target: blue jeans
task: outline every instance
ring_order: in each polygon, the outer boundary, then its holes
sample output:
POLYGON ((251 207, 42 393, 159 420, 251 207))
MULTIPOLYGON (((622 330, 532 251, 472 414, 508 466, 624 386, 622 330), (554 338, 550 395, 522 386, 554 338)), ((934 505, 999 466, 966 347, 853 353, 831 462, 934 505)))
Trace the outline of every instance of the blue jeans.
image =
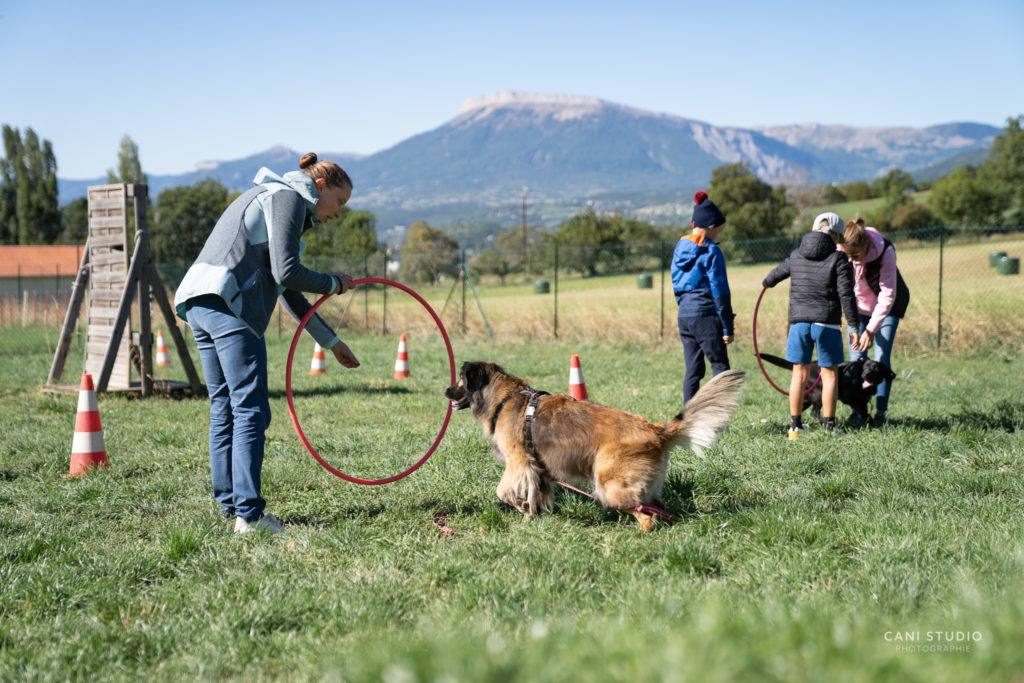
POLYGON ((195 337, 210 398, 209 450, 214 498, 220 503, 224 517, 236 515, 250 522, 260 520, 266 503, 261 496, 261 473, 264 454, 265 435, 271 416, 268 394, 266 343, 235 316, 219 296, 202 296, 189 301, 186 317, 195 337))
MULTIPOLYGON (((876 331, 874 339, 874 345, 873 360, 883 363, 891 368, 891 354, 894 340, 900 319, 892 315, 887 315, 876 331)), ((878 385, 875 396, 876 410, 883 412, 887 411, 892 382, 885 380, 878 385)), ((870 319, 868 315, 859 315, 858 333, 863 333, 870 319)), ((863 351, 856 351, 851 348, 850 352, 851 360, 857 360, 868 355, 863 351)))

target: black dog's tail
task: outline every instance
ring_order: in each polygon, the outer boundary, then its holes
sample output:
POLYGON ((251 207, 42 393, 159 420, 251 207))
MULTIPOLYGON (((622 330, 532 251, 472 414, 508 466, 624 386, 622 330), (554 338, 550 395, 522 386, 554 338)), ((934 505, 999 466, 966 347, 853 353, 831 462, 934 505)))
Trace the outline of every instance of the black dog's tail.
POLYGON ((775 356, 765 353, 759 353, 760 357, 762 360, 783 368, 792 369, 794 364, 786 359, 775 356))

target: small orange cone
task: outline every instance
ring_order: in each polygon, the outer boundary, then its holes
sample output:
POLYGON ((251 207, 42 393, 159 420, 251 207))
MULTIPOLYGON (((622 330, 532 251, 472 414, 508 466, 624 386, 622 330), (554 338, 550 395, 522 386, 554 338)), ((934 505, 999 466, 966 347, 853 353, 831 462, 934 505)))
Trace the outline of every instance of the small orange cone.
POLYGON ((69 472, 66 478, 85 474, 89 468, 97 466, 108 467, 103 433, 99 415, 95 390, 91 374, 83 373, 81 381, 77 415, 74 434, 69 472))
POLYGON ((394 379, 402 379, 411 376, 409 358, 407 350, 407 342, 406 335, 402 334, 400 338, 394 372, 394 379))
POLYGON ((326 374, 325 350, 316 342, 315 346, 309 374, 310 375, 326 374))
POLYGON ((586 400, 588 396, 586 387, 580 363, 579 355, 573 354, 571 357, 569 382, 570 386, 569 393, 574 399, 581 400, 586 400))
POLYGON ((171 360, 166 342, 161 329, 157 331, 157 344, 156 365, 159 367, 167 366, 171 365, 171 360))

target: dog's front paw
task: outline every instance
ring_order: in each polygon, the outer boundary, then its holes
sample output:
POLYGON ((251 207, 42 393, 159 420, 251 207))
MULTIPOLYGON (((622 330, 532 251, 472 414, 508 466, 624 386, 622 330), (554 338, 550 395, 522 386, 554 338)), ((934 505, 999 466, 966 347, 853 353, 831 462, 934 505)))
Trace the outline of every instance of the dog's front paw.
POLYGON ((529 508, 526 497, 520 494, 515 486, 505 486, 499 485, 496 492, 497 496, 501 501, 525 514, 529 511, 529 508))

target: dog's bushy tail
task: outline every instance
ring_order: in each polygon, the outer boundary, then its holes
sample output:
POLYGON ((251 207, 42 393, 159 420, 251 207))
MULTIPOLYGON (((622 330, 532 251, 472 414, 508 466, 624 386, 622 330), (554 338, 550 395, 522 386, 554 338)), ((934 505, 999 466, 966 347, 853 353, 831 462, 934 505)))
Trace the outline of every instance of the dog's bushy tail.
POLYGON ((738 370, 729 370, 719 374, 701 388, 691 399, 680 413, 663 427, 663 439, 666 448, 679 445, 692 449, 699 454, 703 448, 711 447, 731 420, 734 412, 740 401, 746 371, 738 370))

